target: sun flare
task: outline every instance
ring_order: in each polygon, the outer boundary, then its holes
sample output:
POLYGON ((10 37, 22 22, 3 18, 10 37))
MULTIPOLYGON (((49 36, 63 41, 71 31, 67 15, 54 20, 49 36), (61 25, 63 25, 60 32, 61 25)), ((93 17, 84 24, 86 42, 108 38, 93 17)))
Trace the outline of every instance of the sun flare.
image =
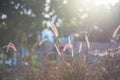
POLYGON ((118 1, 119 3, 119 0, 93 0, 93 2, 97 5, 102 5, 102 4, 106 5, 110 5, 114 6, 118 1))
POLYGON ((110 7, 115 5, 115 4, 119 2, 119 0, 84 0, 82 1, 84 5, 85 4, 88 6, 92 5, 97 6, 105 5, 104 6, 109 8, 110 8, 110 7))

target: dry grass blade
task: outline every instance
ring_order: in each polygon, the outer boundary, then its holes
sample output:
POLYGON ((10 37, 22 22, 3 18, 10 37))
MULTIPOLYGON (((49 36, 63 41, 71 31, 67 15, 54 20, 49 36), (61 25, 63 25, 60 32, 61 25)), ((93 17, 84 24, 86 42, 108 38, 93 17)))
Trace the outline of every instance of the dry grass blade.
POLYGON ((79 54, 81 52, 82 48, 82 42, 80 42, 79 47, 79 54))
POLYGON ((52 51, 50 52, 45 56, 44 61, 45 63, 47 59, 49 55, 50 55, 55 52, 52 51))
POLYGON ((77 33, 74 34, 75 37, 79 37, 79 34, 77 33))
POLYGON ((85 37, 85 40, 87 44, 88 50, 90 48, 90 44, 87 34, 85 37))
POLYGON ((39 46, 40 46, 48 39, 44 39, 39 42, 39 46))
MULTIPOLYGON (((72 58, 74 56, 73 47, 74 46, 70 43, 72 43, 69 35, 68 37, 68 49, 69 47, 73 50, 71 52, 72 54, 72 58)), ((65 46, 65 51, 67 49, 65 46)))
POLYGON ((56 27, 52 22, 51 24, 51 28, 57 38, 59 36, 58 31, 56 27))
POLYGON ((71 52, 72 58, 74 56, 73 47, 71 43, 70 44, 66 44, 64 47, 63 52, 65 52, 68 48, 72 49, 71 52))
POLYGON ((73 47, 72 48, 72 58, 74 56, 73 47))
POLYGON ((85 35, 89 32, 85 31, 82 31, 78 34, 83 35, 85 35))
POLYGON ((54 42, 54 45, 56 49, 59 56, 61 56, 62 55, 58 48, 56 44, 54 42))
POLYGON ((116 35, 120 28, 120 24, 115 30, 112 37, 115 38, 116 35))
POLYGON ((70 36, 68 36, 68 44, 70 44, 71 43, 70 36))
POLYGON ((64 47, 63 51, 66 51, 68 48, 72 48, 72 44, 66 44, 64 47))

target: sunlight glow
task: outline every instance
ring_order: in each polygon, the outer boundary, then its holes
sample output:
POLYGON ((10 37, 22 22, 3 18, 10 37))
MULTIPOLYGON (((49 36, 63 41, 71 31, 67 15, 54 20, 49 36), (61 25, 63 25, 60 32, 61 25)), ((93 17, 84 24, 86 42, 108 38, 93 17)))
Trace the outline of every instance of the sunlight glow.
POLYGON ((98 5, 102 5, 102 4, 106 5, 110 5, 114 6, 118 1, 119 3, 119 0, 94 0, 95 4, 98 5))
POLYGON ((86 1, 82 1, 86 4, 86 2, 88 6, 91 5, 99 6, 104 5, 106 8, 111 9, 111 6, 114 6, 117 2, 118 4, 119 0, 84 0, 86 1))
POLYGON ((0 18, 4 20, 5 18, 6 20, 7 16, 6 14, 2 14, 2 16, 0 18))

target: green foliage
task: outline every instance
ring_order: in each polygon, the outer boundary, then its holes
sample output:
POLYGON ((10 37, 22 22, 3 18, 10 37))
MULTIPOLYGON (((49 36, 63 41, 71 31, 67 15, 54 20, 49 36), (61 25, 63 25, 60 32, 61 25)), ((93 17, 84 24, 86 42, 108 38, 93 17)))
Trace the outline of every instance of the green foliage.
POLYGON ((32 56, 31 59, 33 69, 34 68, 38 68, 39 64, 39 61, 38 56, 32 56))
MULTIPOLYGON (((36 35, 36 32, 41 30, 43 28, 42 21, 42 16, 40 15, 36 17, 32 17, 32 15, 41 14, 42 12, 43 11, 39 11, 44 9, 43 7, 40 9, 41 6, 45 5, 43 4, 44 5, 40 5, 41 4, 45 1, 40 1, 41 3, 39 4, 39 9, 40 10, 36 10, 39 12, 35 12, 34 10, 38 9, 36 7, 36 3, 34 3, 34 0, 29 1, 23 0, 18 1, 14 0, 8 0, 10 1, 3 0, 5 1, 1 0, 0 1, 1 4, 0 7, 1 12, 0 17, 3 15, 7 17, 4 19, 0 18, 0 45, 2 45, 3 46, 11 41, 12 41, 18 44, 23 43, 23 44, 27 42, 27 40, 32 39, 30 40, 34 43, 35 42, 34 39, 36 38, 32 38, 28 37, 29 34, 33 34, 33 36, 36 35), (31 11, 31 13, 29 14, 26 12, 31 11), (33 2, 32 5, 31 4, 30 6, 31 2, 33 2), (35 7, 36 9, 34 9, 35 7), (40 18, 40 22, 39 20, 40 18), (6 36, 3 36, 4 35, 6 36)), ((27 44, 31 44, 33 43, 29 43, 27 44)))

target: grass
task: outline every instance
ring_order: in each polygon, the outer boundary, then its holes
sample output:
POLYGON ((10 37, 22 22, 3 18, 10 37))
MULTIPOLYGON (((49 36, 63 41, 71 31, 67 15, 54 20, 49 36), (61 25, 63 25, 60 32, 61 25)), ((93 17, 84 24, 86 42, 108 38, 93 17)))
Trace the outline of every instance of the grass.
POLYGON ((84 59, 80 60, 75 59, 71 57, 64 59, 62 64, 60 65, 57 64, 56 61, 53 60, 46 63, 48 64, 45 65, 45 69, 41 70, 38 68, 34 68, 34 70, 32 65, 30 66, 24 66, 21 68, 16 70, 19 72, 19 74, 19 75, 8 79, 6 78, 2 79, 4 80, 21 80, 21 79, 24 80, 120 80, 120 54, 118 53, 119 54, 115 54, 114 57, 108 55, 104 57, 105 59, 101 61, 92 63, 85 64, 84 61, 84 59), (19 77, 21 76, 21 78, 20 79, 17 77, 19 77), (20 75, 20 72, 22 74, 20 75))
MULTIPOLYGON (((107 55, 102 58, 102 60, 91 63, 88 61, 87 65, 84 60, 86 59, 82 58, 83 59, 79 60, 70 56, 64 57, 66 56, 61 55, 57 42, 55 43, 55 47, 57 51, 61 61, 61 62, 59 65, 57 62, 53 57, 47 56, 50 58, 46 59, 48 61, 45 61, 44 69, 42 69, 39 67, 40 65, 38 56, 31 56, 31 61, 28 62, 31 62, 27 65, 24 65, 20 67, 11 68, 8 72, 8 73, 12 72, 14 74, 4 75, 5 76, 0 77, 3 80, 120 80, 120 51, 116 52, 109 52, 110 54, 114 54, 112 55, 107 55), (8 77, 9 76, 11 77, 8 77)), ((56 37, 56 39, 59 35, 58 31, 55 25, 51 24, 51 28, 55 34, 56 37)), ((85 39, 88 49, 90 48, 90 43, 88 39, 87 35, 85 35, 85 39)), ((119 27, 114 31, 113 38, 116 35, 119 27)), ((41 46, 46 40, 39 43, 39 46, 41 46)), ((80 44, 79 51, 81 51, 81 48, 82 44, 80 44)), ((86 52, 89 53, 88 51, 86 52)), ((85 56, 87 56, 86 54, 85 56)), ((3 75, 3 73, 1 74, 3 75)))

